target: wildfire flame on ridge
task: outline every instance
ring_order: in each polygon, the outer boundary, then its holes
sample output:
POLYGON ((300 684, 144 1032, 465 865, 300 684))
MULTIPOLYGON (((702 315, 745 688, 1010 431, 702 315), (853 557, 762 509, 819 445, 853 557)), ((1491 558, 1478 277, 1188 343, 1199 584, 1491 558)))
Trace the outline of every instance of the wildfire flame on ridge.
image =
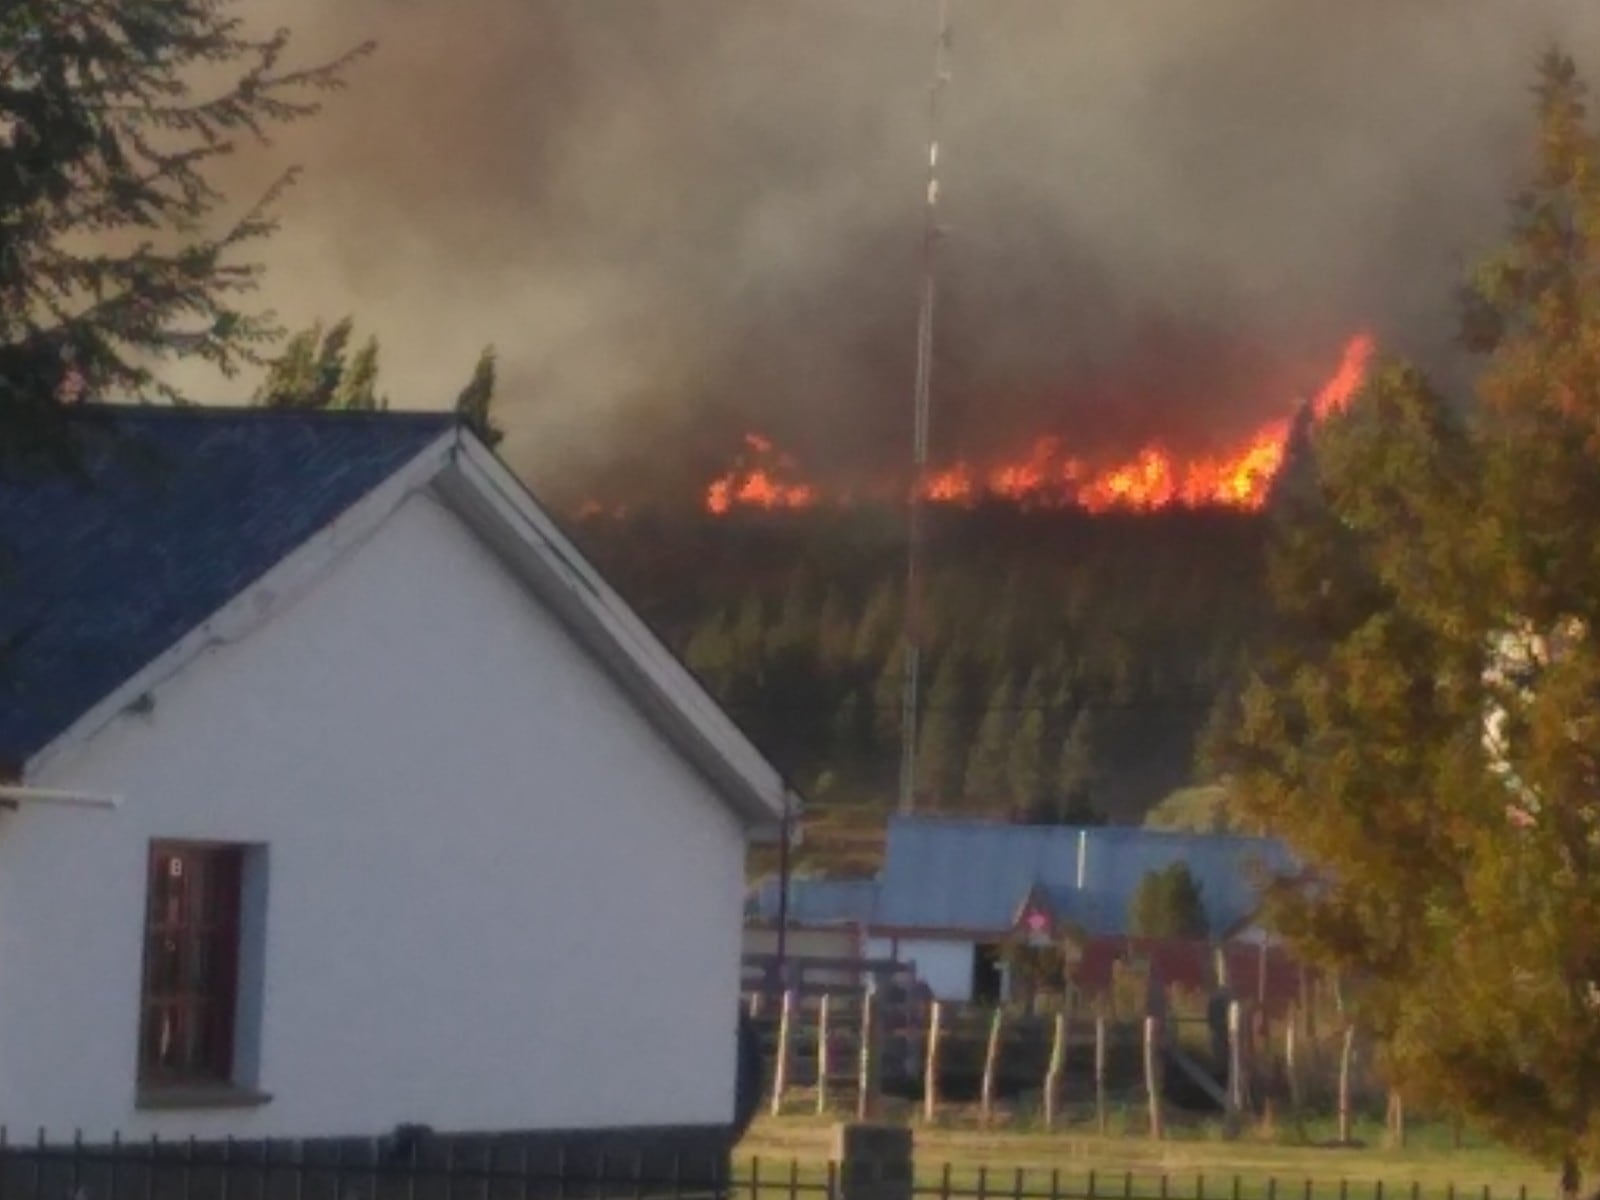
MULTIPOLYGON (((980 468, 964 461, 927 473, 921 485, 921 497, 932 503, 969 505, 988 497, 1041 508, 1075 506, 1095 513, 1115 509, 1145 511, 1172 506, 1222 506, 1250 510, 1260 509, 1285 458, 1292 419, 1288 416, 1264 424, 1232 451, 1215 456, 1179 457, 1159 444, 1149 444, 1127 461, 1097 468, 1070 453, 1059 435, 1040 436, 1016 458, 980 468)), ((848 497, 825 494, 815 485, 796 480, 797 463, 761 434, 747 433, 744 438, 746 454, 707 487, 703 501, 708 512, 722 516, 738 506, 775 510, 805 508, 821 502, 844 502, 848 497)), ((1365 382, 1375 351, 1375 340, 1365 332, 1348 340, 1336 371, 1320 388, 1310 403, 1311 417, 1319 422, 1342 410, 1365 382)))

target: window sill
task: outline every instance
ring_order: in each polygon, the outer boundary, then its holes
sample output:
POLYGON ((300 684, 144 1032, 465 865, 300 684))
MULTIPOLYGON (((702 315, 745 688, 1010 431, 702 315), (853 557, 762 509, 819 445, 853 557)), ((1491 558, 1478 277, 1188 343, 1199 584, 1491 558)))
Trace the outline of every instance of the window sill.
POLYGON ((148 1084, 139 1086, 134 1107, 143 1110, 209 1109, 248 1108, 261 1106, 271 1101, 271 1094, 254 1089, 230 1084, 148 1084))

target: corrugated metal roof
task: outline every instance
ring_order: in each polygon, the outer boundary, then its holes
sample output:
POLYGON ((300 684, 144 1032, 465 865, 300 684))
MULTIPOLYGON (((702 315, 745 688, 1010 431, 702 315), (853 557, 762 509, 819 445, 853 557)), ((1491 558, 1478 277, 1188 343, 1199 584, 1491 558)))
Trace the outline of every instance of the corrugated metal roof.
MULTIPOLYGON (((806 879, 790 879, 788 920, 795 925, 820 925, 868 923, 873 919, 879 888, 877 880, 806 879)), ((780 889, 778 879, 767 879, 747 896, 746 916, 765 921, 775 921, 778 917, 780 889)))
POLYGON ((11 766, 24 760, 456 424, 454 414, 347 413, 131 408, 85 410, 80 474, 10 478, 0 488, 0 750, 11 766))
POLYGON ((889 823, 876 924, 893 928, 919 928, 997 933, 1010 929, 1020 905, 1034 885, 1045 887, 1057 909, 1095 935, 1124 932, 1129 904, 1145 874, 1184 861, 1199 883, 1213 935, 1248 916, 1257 902, 1252 866, 1281 869, 1293 862, 1283 844, 1271 839, 1157 831, 1128 827, 1030 826, 971 820, 895 817, 889 823), (1084 852, 1082 889, 1077 886, 1080 840, 1084 852))

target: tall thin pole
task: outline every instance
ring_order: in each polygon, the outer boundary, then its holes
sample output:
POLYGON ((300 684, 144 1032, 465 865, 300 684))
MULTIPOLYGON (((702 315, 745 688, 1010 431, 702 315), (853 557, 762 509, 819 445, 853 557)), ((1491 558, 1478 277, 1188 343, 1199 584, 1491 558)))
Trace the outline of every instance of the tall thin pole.
POLYGON ((791 845, 793 816, 790 791, 786 779, 783 786, 783 807, 780 825, 779 874, 780 892, 778 902, 776 941, 776 961, 779 991, 786 991, 789 986, 789 970, 787 948, 791 878, 791 845))
POLYGON ((913 477, 908 509, 907 567, 902 643, 903 659, 899 809, 905 813, 914 811, 916 800, 916 769, 922 629, 922 593, 923 513, 927 478, 930 396, 936 291, 936 253, 941 231, 938 221, 940 140, 940 98, 949 77, 948 64, 951 36, 948 0, 940 0, 935 76, 929 94, 929 145, 920 309, 918 322, 912 453, 913 477))

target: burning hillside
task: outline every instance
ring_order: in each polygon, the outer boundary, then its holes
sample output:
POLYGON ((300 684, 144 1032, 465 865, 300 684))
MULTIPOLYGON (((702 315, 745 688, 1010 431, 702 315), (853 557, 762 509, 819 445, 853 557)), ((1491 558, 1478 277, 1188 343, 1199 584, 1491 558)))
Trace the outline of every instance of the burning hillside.
MULTIPOLYGON (((1140 448, 1129 457, 1096 463, 1074 454, 1068 440, 1055 434, 1040 435, 1013 455, 982 463, 957 461, 929 471, 919 486, 922 498, 936 504, 967 505, 995 499, 1030 508, 1080 508, 1094 513, 1116 509, 1146 511, 1170 507, 1220 507, 1250 510, 1261 508, 1283 463, 1293 420, 1292 412, 1264 424, 1221 453, 1186 454, 1155 441, 1140 448)), ((893 485, 831 486, 806 479, 798 462, 762 434, 748 433, 738 459, 704 489, 704 508, 718 516, 740 508, 779 510, 894 499, 893 485)), ((1348 340, 1337 368, 1315 393, 1310 406, 1313 420, 1322 420, 1348 403, 1365 379, 1375 349, 1372 336, 1361 333, 1348 340)))

